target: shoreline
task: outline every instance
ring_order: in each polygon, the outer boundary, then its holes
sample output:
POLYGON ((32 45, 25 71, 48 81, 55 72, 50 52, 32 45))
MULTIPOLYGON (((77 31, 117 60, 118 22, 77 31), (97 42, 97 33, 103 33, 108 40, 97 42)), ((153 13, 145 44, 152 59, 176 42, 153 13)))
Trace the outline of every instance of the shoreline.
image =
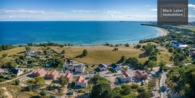
POLYGON ((169 31, 163 28, 157 27, 153 27, 159 31, 159 33, 160 33, 158 37, 162 36, 166 36, 169 32, 169 31))

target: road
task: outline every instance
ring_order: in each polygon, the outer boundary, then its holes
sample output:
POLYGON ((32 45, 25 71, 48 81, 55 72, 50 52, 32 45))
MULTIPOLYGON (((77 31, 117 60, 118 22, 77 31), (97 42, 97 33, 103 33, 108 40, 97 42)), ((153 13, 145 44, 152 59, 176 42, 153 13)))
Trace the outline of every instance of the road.
POLYGON ((163 72, 161 78, 160 83, 161 97, 162 98, 167 98, 167 95, 168 97, 167 91, 165 87, 167 87, 167 84, 166 86, 165 81, 167 77, 166 78, 167 72, 163 72))

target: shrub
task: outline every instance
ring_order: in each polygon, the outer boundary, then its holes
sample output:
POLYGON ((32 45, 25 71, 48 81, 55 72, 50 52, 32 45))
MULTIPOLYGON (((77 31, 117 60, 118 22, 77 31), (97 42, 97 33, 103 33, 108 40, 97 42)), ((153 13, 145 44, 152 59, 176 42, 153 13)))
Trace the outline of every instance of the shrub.
POLYGON ((43 89, 40 93, 41 96, 46 96, 46 93, 43 89))
POLYGON ((18 80, 15 80, 15 84, 18 85, 20 84, 20 80, 16 79, 18 80))

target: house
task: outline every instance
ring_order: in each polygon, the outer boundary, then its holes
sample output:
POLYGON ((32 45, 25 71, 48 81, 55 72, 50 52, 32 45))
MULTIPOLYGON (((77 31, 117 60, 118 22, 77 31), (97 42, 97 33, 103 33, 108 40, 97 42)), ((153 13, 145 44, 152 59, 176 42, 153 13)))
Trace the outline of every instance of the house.
POLYGON ((57 71, 55 70, 51 71, 53 72, 47 72, 47 75, 46 73, 45 78, 50 79, 55 79, 57 75, 57 71))
POLYGON ((195 57, 195 48, 191 48, 190 51, 190 56, 195 57))
POLYGON ((110 65, 113 70, 117 72, 119 69, 120 71, 120 66, 117 64, 112 64, 110 65))
POLYGON ((75 72, 80 72, 78 73, 84 72, 85 69, 85 65, 84 64, 80 64, 76 66, 75 67, 75 72))
POLYGON ((145 79, 147 79, 147 75, 148 76, 146 72, 142 71, 144 72, 142 72, 138 70, 135 72, 135 77, 140 80, 145 79))
POLYGON ((171 42, 171 45, 175 48, 177 48, 186 49, 184 48, 188 47, 188 45, 184 43, 175 42, 171 42))
POLYGON ((69 81, 67 82, 71 82, 73 74, 72 76, 72 73, 68 72, 65 76, 65 78, 69 81))
POLYGON ((0 69, 0 74, 4 73, 4 70, 2 69, 0 69))
POLYGON ((131 76, 126 72, 122 72, 124 73, 120 76, 122 77, 119 77, 119 80, 122 82, 129 82, 131 80, 131 76))
POLYGON ((81 63, 79 64, 65 64, 61 67, 65 68, 70 71, 79 72, 84 72, 85 68, 85 65, 81 63))
POLYGON ((105 64, 99 64, 98 67, 100 71, 102 71, 106 70, 108 66, 105 64))
POLYGON ((44 76, 44 72, 45 72, 43 68, 40 68, 42 69, 36 70, 33 72, 33 76, 37 77, 38 76, 44 76))
POLYGON ((13 68, 9 70, 9 73, 16 74, 16 76, 18 76, 22 74, 23 74, 23 70, 21 69, 17 69, 13 68))
POLYGON ((75 82, 75 87, 87 87, 87 83, 88 85, 87 80, 85 80, 82 76, 78 76, 75 82))

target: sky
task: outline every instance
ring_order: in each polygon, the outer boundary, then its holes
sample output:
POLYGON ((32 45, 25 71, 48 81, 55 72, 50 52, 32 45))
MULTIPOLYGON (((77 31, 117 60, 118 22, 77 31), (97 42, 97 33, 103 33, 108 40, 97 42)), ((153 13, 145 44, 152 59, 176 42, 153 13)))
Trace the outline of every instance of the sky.
MULTIPOLYGON (((66 21, 71 20, 69 21, 76 20, 118 20, 139 21, 156 21, 157 19, 157 0, 0 0, 0 21, 66 21)), ((195 21, 195 0, 190 0, 188 1, 189 15, 189 21, 195 21)))

